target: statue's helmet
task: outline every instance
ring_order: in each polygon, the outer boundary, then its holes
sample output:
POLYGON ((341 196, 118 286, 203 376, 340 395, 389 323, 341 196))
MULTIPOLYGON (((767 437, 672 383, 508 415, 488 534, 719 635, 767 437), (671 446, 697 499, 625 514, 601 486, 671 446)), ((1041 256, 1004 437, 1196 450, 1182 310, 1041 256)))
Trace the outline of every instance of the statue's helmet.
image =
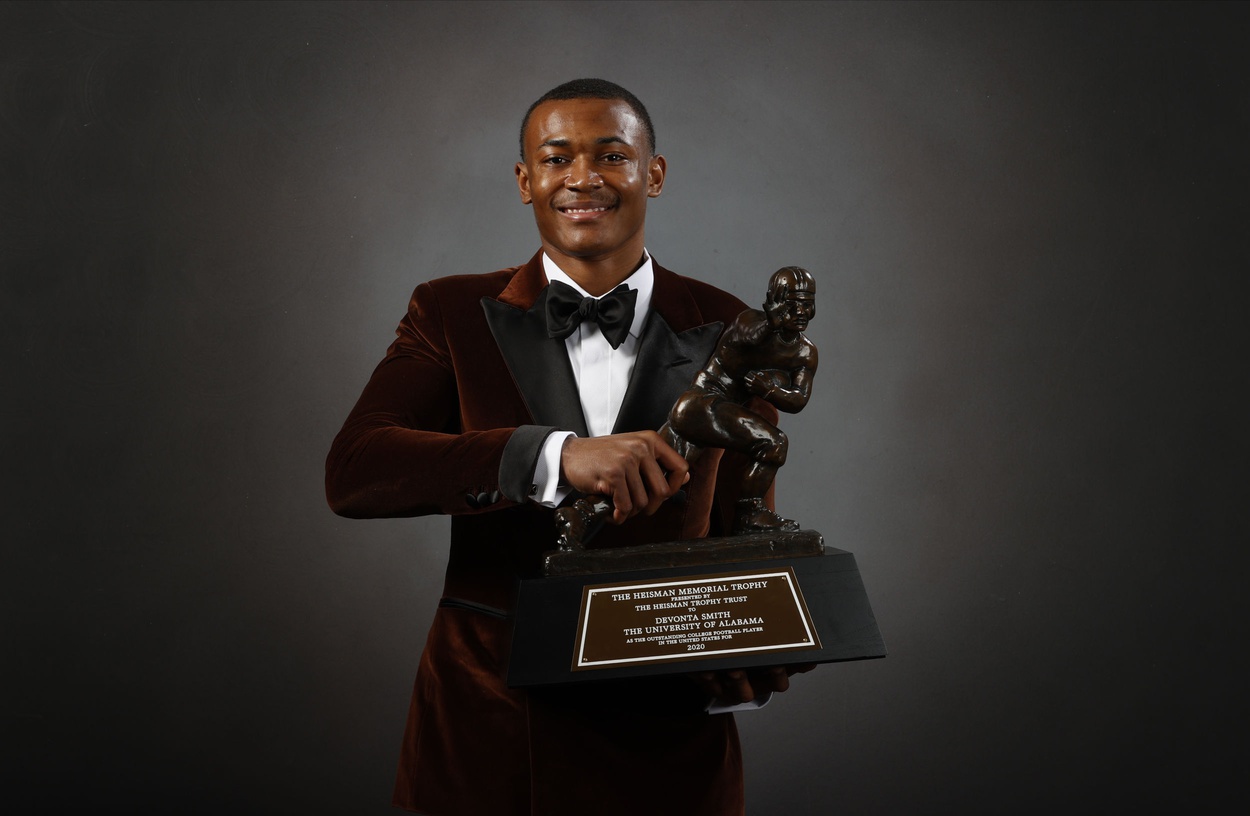
POLYGON ((805 269, 795 266, 787 266, 776 271, 770 278, 768 289, 768 300, 772 303, 779 303, 785 300, 791 292, 805 291, 815 295, 816 288, 813 275, 805 269))

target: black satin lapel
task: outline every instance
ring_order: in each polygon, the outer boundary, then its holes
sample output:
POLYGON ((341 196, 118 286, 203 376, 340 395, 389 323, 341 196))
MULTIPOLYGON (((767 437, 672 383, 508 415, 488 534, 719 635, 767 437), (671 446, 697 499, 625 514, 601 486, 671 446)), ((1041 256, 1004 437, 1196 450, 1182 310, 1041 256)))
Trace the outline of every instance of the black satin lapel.
POLYGON ((722 332, 723 323, 717 322, 695 327, 679 334, 673 331, 663 317, 653 310, 645 326, 633 372, 612 433, 619 433, 640 430, 658 430, 665 421, 677 397, 690 386, 694 377, 711 356, 722 332))
POLYGON ((488 324, 505 361, 535 423, 573 431, 583 438, 589 435, 582 412, 580 400, 564 342, 547 336, 544 311, 546 295, 545 288, 529 311, 487 298, 481 301, 488 324))

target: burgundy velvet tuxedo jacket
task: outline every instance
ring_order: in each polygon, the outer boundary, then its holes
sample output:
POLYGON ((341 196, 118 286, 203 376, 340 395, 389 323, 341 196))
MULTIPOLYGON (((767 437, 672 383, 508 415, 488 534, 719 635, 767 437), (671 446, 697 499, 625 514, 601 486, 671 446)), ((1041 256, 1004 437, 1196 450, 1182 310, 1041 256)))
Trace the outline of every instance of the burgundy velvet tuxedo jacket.
MULTIPOLYGON (((327 495, 334 512, 351 517, 392 517, 442 513, 452 515, 451 546, 444 590, 418 669, 394 797, 397 805, 431 814, 629 813, 736 814, 743 811, 741 756, 731 715, 706 716, 694 686, 683 678, 528 693, 505 686, 512 609, 518 578, 536 575, 541 553, 555 546, 552 511, 528 501, 531 475, 544 439, 556 428, 587 434, 564 342, 547 338, 544 311, 547 284, 539 253, 525 265, 493 273, 440 278, 418 286, 392 344, 336 438, 327 460, 327 495)), ((654 265, 654 291, 634 370, 614 432, 659 428, 675 400, 712 353, 722 328, 746 307, 736 297, 654 265)), ((693 468, 683 496, 667 502, 655 515, 604 528, 591 546, 685 539, 728 532, 741 472, 749 463, 734 454, 709 451, 693 468)))

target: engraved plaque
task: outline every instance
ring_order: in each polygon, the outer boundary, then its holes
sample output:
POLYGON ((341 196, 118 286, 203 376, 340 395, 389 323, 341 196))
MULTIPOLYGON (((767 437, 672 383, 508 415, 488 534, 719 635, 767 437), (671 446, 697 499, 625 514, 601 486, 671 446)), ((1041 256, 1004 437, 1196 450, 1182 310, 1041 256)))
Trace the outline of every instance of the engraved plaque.
POLYGON ((511 687, 525 688, 774 666, 795 663, 826 663, 884 657, 887 653, 852 552, 824 546, 822 555, 756 559, 707 564, 575 574, 522 580, 518 588, 507 680, 511 687))
POLYGON ((755 652, 822 648, 793 569, 788 567, 776 570, 731 572, 660 581, 596 584, 583 587, 572 666, 573 671, 654 662, 675 662, 755 652))

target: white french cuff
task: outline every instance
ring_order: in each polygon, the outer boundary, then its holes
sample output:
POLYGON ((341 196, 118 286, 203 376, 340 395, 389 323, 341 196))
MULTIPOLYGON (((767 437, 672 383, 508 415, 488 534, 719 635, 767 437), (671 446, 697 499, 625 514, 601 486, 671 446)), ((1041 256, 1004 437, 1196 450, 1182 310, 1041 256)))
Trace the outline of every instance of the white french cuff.
POLYGON ((773 692, 769 691, 751 701, 745 703, 729 705, 718 705, 714 700, 709 703, 706 709, 708 714, 717 714, 742 712, 756 710, 763 707, 771 700, 773 692))
POLYGON ((561 453, 564 442, 570 437, 576 437, 575 432, 557 431, 546 436, 535 466, 532 483, 535 488, 530 496, 534 502, 546 507, 556 508, 572 491, 569 486, 560 484, 561 464, 561 453))

